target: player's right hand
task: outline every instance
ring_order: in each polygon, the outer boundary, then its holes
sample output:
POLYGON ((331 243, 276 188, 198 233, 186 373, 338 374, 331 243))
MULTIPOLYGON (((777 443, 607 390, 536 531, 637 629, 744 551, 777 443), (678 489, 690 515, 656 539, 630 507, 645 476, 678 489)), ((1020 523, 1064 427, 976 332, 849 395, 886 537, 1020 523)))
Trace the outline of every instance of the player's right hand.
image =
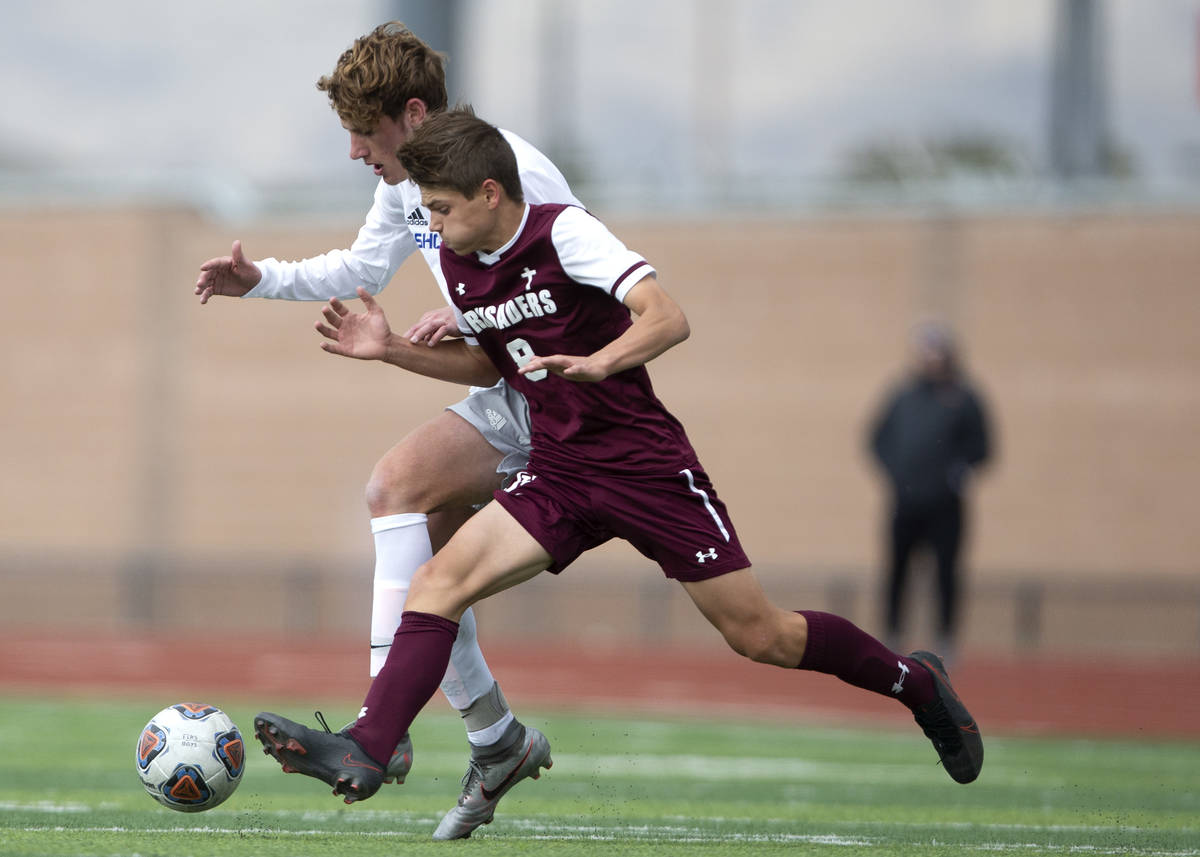
POLYGON ((214 295, 242 297, 261 281, 262 274, 259 268, 244 256, 240 240, 233 240, 231 256, 213 258, 202 264, 194 293, 200 296, 200 303, 204 304, 214 295))

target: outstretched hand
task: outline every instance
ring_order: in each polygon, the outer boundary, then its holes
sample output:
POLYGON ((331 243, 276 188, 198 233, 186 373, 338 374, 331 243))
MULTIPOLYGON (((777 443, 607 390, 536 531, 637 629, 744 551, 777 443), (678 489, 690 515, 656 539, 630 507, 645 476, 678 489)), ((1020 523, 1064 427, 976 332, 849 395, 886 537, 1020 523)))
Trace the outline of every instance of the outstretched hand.
POLYGON ((364 313, 354 313, 339 299, 333 298, 321 310, 327 323, 318 321, 314 328, 329 341, 321 342, 322 349, 329 353, 364 360, 384 359, 392 333, 383 310, 366 289, 360 286, 356 291, 365 308, 364 313))
POLYGON ((213 258, 202 264, 194 293, 200 296, 200 303, 205 304, 213 295, 240 297, 245 295, 261 281, 262 273, 258 267, 244 256, 240 240, 234 240, 232 246, 231 256, 213 258))
POLYGON ((531 376, 531 380, 538 380, 547 371, 573 381, 582 382, 597 382, 609 377, 609 372, 590 356, 551 355, 547 356, 535 356, 519 368, 519 374, 531 376), (544 373, 539 376, 537 372, 544 373))

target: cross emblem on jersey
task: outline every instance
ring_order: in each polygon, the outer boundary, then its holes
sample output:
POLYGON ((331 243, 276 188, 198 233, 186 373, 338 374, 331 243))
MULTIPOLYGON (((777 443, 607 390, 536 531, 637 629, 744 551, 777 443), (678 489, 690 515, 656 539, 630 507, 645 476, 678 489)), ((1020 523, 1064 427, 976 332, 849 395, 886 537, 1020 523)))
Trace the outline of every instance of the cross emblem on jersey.
POLYGON ((457 294, 461 296, 465 294, 466 289, 465 284, 459 282, 456 288, 457 294))
POLYGON ((537 274, 536 269, 532 269, 527 267, 522 271, 521 275, 525 280, 525 290, 530 290, 533 281, 533 277, 537 274))
POLYGON ((699 563, 704 564, 707 559, 717 559, 718 555, 714 548, 710 547, 707 552, 701 551, 696 551, 696 557, 699 563))

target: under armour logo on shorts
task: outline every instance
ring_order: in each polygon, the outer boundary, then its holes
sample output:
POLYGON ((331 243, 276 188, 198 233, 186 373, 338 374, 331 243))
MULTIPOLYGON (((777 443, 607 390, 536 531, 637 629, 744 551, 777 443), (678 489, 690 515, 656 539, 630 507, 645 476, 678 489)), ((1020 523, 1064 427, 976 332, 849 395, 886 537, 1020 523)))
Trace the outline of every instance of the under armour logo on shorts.
POLYGON ((503 490, 509 493, 515 492, 523 486, 529 484, 537 478, 536 474, 531 474, 526 471, 520 471, 514 478, 512 483, 503 490))

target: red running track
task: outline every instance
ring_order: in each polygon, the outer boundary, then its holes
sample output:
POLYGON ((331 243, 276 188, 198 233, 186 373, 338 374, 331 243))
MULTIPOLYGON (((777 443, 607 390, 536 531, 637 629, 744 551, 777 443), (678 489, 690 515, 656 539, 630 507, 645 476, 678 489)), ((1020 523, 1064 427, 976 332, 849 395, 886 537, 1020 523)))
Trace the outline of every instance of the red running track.
MULTIPOLYGON (((543 645, 485 646, 489 662, 513 706, 684 715, 697 713, 814 723, 833 723, 911 728, 909 715, 894 702, 846 685, 831 677, 752 664, 725 650, 686 651, 594 649, 557 641, 543 645)), ((367 688, 365 646, 350 640, 223 638, 198 648, 194 641, 150 636, 49 636, 0 635, 0 689, 7 693, 89 693, 134 692, 172 698, 346 698, 346 709, 357 708, 367 688)), ((986 734, 1047 734, 1103 737, 1200 739, 1200 660, 1112 660, 1078 661, 970 657, 950 670, 955 686, 986 734)))

